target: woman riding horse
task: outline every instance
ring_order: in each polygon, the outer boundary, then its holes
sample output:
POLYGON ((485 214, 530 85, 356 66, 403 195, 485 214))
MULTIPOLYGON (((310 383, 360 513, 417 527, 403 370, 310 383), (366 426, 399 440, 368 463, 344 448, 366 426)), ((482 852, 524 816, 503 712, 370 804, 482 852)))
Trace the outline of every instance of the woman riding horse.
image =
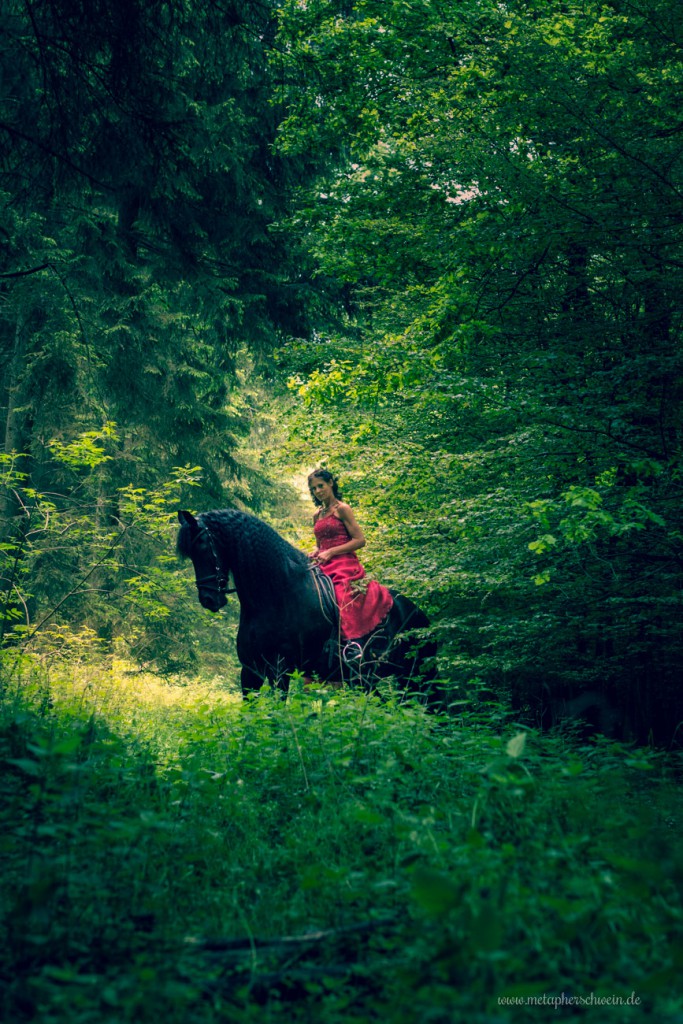
POLYGON ((318 508, 314 518, 314 532, 318 547, 308 556, 333 581, 340 615, 340 634, 346 641, 369 635, 389 613, 393 604, 393 598, 389 590, 373 580, 368 580, 356 552, 366 544, 364 535, 349 505, 342 501, 337 479, 327 469, 316 469, 308 477, 310 493, 318 508))
POLYGON ((353 550, 338 551, 347 544, 360 547, 364 541, 351 512, 327 502, 329 515, 319 517, 324 531, 341 529, 345 515, 348 524, 342 545, 332 541, 331 535, 321 536, 312 560, 280 536, 272 527, 252 515, 232 509, 202 513, 195 518, 189 511, 179 511, 178 552, 193 561, 200 604, 215 613, 225 606, 230 575, 241 606, 236 650, 242 667, 241 682, 243 691, 258 689, 266 681, 286 687, 292 673, 298 671, 321 679, 360 682, 370 689, 379 677, 394 676, 405 691, 425 693, 425 681, 434 677, 435 644, 416 639, 412 631, 426 629, 429 619, 407 598, 368 582, 353 550), (359 593, 367 585, 368 594, 378 588, 379 596, 371 593, 370 602, 344 599, 344 593, 360 580, 359 593), (326 595, 330 576, 341 599, 341 620, 336 622, 334 604, 326 595), (351 553, 356 566, 354 580, 346 561, 351 553))

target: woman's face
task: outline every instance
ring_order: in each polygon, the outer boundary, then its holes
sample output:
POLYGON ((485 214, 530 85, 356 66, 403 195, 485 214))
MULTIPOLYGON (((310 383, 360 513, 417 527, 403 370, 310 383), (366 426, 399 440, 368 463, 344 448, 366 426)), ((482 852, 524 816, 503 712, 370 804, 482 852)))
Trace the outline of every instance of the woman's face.
POLYGON ((328 505, 334 498, 334 494, 332 484, 320 477, 314 476, 310 482, 310 490, 312 495, 325 505, 328 505))

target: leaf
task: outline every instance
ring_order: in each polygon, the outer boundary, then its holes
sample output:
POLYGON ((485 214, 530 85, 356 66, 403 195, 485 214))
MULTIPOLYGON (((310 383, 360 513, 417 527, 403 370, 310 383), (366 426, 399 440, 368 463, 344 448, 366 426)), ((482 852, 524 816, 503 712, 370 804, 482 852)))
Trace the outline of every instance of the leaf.
POLYGON ((386 823, 386 816, 367 806, 358 806, 352 811, 352 816, 358 823, 370 826, 379 826, 386 823))
POLYGON ((35 777, 39 777, 42 773, 42 771, 40 763, 26 758, 20 758, 18 759, 7 759, 6 763, 13 765, 26 774, 35 777))
POLYGON ((556 538, 551 534, 546 534, 536 540, 528 544, 529 549, 537 554, 541 554, 557 544, 556 538))
POLYGON ((415 871, 413 878, 412 895, 416 902, 431 916, 440 916, 459 906, 462 901, 462 893, 460 888, 454 884, 448 876, 425 868, 421 868, 415 871))
POLYGON ((509 740, 506 746, 506 752, 508 756, 515 759, 521 757, 524 752, 526 744, 527 734, 521 731, 509 740))

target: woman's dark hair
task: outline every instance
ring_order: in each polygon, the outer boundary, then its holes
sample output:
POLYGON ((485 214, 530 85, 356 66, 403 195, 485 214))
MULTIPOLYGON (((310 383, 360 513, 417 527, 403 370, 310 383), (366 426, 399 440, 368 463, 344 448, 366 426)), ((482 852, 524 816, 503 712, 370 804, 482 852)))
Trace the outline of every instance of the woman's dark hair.
MULTIPOLYGON (((309 490, 311 487, 312 478, 317 477, 332 485, 334 497, 338 500, 342 498, 337 479, 331 472, 325 469, 316 469, 309 474, 308 479, 309 490)), ((312 494, 312 498, 316 506, 321 506, 323 503, 312 494)))

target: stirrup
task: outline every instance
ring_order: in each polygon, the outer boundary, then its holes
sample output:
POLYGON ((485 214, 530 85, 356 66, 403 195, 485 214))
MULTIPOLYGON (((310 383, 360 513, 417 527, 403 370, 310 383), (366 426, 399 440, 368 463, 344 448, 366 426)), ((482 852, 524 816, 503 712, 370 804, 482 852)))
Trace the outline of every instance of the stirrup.
POLYGON ((341 652, 342 659, 345 665, 352 669, 358 669, 362 663, 363 657, 363 649, 361 645, 358 641, 352 640, 346 643, 341 652))

